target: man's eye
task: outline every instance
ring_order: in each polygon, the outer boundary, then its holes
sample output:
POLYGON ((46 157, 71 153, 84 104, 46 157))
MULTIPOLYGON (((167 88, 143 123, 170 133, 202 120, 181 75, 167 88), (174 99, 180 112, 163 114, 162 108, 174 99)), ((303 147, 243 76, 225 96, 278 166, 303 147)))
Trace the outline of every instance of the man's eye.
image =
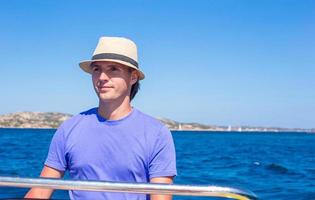
POLYGON ((94 72, 99 71, 99 68, 97 67, 93 67, 92 69, 94 72))
POLYGON ((111 66, 111 71, 118 71, 118 68, 114 66, 112 68, 111 66))

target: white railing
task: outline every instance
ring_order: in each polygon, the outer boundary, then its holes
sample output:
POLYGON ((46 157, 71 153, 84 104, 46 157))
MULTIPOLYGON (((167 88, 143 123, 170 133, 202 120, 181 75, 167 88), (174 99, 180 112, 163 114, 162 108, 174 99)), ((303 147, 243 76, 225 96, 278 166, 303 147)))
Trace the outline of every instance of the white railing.
POLYGON ((218 197, 222 197, 239 200, 254 200, 258 197, 253 193, 249 191, 244 191, 239 189, 227 187, 213 186, 201 186, 185 185, 167 184, 145 183, 129 183, 117 182, 95 181, 63 180, 58 179, 40 178, 29 178, 7 177, 0 177, 0 186, 30 188, 34 187, 41 188, 46 188, 64 190, 81 190, 90 191, 113 192, 141 193, 146 194, 165 194, 187 196, 199 196, 218 197))

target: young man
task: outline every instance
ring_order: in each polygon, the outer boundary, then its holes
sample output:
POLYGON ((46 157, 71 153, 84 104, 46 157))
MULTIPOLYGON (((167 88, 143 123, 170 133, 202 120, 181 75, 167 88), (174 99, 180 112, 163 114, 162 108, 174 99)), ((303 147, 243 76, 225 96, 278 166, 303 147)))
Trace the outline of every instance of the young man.
MULTIPOLYGON (((81 62, 80 67, 86 72, 91 74, 94 88, 99 100, 99 106, 79 114, 64 122, 57 130, 52 140, 47 158, 40 177, 62 178, 67 169, 72 179, 78 180, 98 180, 122 182, 140 182, 167 183, 171 184, 176 173, 175 149, 170 131, 160 122, 132 107, 130 103, 139 88, 139 81, 144 79, 144 73, 138 68, 137 55, 137 46, 130 40, 125 38, 111 37, 101 37, 91 60, 81 62)), ((121 193, 74 191, 69 191, 70 199, 99 199, 118 200, 149 199, 149 195, 126 193, 121 193)), ((48 189, 33 188, 24 197, 29 198, 50 198, 54 190, 48 189)), ((151 195, 151 200, 169 200, 172 196, 166 195, 151 195)))

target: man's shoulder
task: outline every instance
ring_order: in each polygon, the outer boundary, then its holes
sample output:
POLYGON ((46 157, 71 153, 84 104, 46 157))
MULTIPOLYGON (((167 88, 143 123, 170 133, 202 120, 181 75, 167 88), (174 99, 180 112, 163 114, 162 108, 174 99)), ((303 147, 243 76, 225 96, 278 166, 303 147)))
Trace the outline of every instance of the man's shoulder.
POLYGON ((152 116, 142 112, 143 111, 137 110, 136 109, 137 115, 139 120, 141 120, 141 122, 147 126, 152 127, 154 127, 160 129, 165 126, 161 121, 156 118, 152 116))
POLYGON ((63 122, 60 127, 65 128, 70 128, 87 119, 95 117, 97 113, 97 108, 91 108, 91 109, 81 112, 80 113, 75 115, 68 119, 63 122))

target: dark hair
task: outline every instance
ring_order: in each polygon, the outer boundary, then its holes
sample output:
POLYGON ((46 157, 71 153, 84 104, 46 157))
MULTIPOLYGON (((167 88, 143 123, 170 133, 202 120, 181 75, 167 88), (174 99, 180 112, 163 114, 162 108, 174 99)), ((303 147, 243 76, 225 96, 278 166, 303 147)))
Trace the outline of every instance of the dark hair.
MULTIPOLYGON (((137 82, 132 85, 130 95, 130 101, 132 101, 134 97, 135 97, 140 88, 140 83, 138 78, 137 82)), ((129 68, 129 71, 130 73, 134 71, 136 69, 129 68)))
POLYGON ((133 100, 133 99, 136 95, 138 91, 140 88, 140 83, 138 79, 136 83, 132 85, 130 95, 130 101, 133 100))

